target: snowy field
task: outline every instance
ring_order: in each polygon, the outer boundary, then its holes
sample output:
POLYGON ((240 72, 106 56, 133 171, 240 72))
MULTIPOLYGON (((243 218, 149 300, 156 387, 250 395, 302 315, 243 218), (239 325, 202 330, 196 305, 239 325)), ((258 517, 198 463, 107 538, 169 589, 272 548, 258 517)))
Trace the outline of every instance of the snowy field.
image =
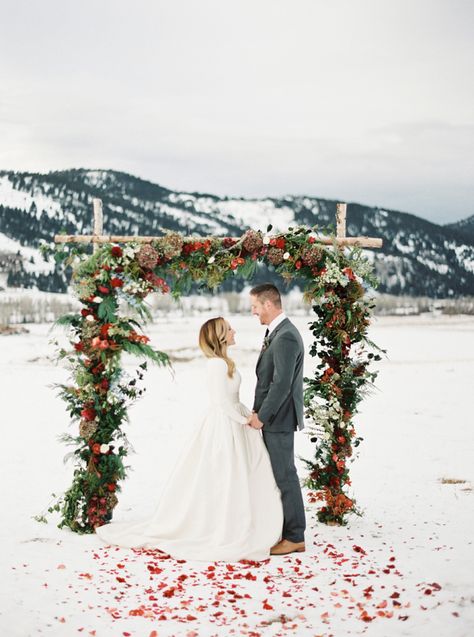
MULTIPOLYGON (((52 491, 58 493, 69 485, 72 467, 61 462, 67 450, 56 438, 62 431, 71 431, 64 406, 49 385, 65 380, 65 370, 52 364, 49 325, 29 325, 30 334, 0 337, 3 454, 1 463, 2 547, 1 557, 0 634, 8 637, 33 635, 162 637, 170 635, 209 637, 213 635, 392 636, 468 637, 474 634, 474 590, 473 425, 474 319, 466 317, 427 317, 377 319, 370 332, 374 341, 388 350, 389 358, 381 361, 378 388, 364 403, 355 423, 364 440, 352 469, 353 491, 363 515, 342 529, 318 524, 308 511, 307 551, 303 555, 273 558, 265 564, 210 564, 163 559, 157 552, 105 548, 95 536, 80 536, 56 528, 56 518, 46 525, 31 519, 48 505, 52 491)), ((114 519, 138 519, 152 512, 167 475, 205 405, 201 358, 196 346, 197 330, 204 318, 164 319, 150 328, 153 344, 173 355, 175 375, 160 369, 149 369, 146 395, 132 408, 128 435, 136 453, 128 457, 133 468, 123 489, 114 519)), ((255 364, 264 331, 253 317, 231 317, 238 334, 234 355, 243 376, 241 399, 251 407, 255 364)), ((297 453, 308 456, 312 447, 304 433, 297 436, 297 453)), ((294 319, 309 346, 308 318, 294 319)), ((307 375, 314 361, 307 359, 307 375)))

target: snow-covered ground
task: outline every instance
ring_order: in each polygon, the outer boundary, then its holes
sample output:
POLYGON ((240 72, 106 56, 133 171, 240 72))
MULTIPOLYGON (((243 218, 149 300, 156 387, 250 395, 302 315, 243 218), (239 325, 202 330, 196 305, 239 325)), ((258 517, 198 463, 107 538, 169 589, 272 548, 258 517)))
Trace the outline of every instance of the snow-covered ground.
MULTIPOLYGON (((30 334, 0 337, 0 364, 2 397, 1 546, 0 631, 9 637, 35 635, 162 636, 261 635, 350 635, 460 637, 474 634, 473 529, 472 386, 474 367, 474 319, 466 317, 378 318, 371 331, 372 339, 388 350, 389 358, 381 362, 377 390, 366 399, 357 418, 357 429, 366 438, 352 467, 353 491, 363 515, 352 519, 346 528, 327 527, 316 522, 308 511, 307 551, 303 555, 273 558, 265 564, 206 564, 161 559, 157 552, 105 548, 95 536, 80 536, 56 528, 54 518, 47 526, 31 519, 45 508, 53 491, 57 493, 69 485, 72 467, 61 462, 67 450, 56 439, 61 432, 71 430, 64 407, 49 385, 65 380, 65 370, 51 363, 52 346, 48 344, 48 325, 29 325, 30 334)), ((167 475, 203 406, 202 360, 196 347, 197 329, 205 317, 162 319, 148 330, 155 346, 170 352, 176 361, 174 378, 164 369, 149 369, 146 395, 132 410, 128 434, 136 453, 129 458, 133 468, 122 491, 114 519, 137 519, 152 512, 167 475)), ((251 404, 254 382, 254 367, 263 333, 252 317, 230 317, 237 330, 236 360, 243 374, 242 400, 251 404)), ((297 435, 297 453, 308 456, 312 446, 304 434, 297 435)), ((305 316, 295 321, 309 344, 311 339, 305 316)), ((313 361, 308 359, 306 371, 309 375, 313 361)))

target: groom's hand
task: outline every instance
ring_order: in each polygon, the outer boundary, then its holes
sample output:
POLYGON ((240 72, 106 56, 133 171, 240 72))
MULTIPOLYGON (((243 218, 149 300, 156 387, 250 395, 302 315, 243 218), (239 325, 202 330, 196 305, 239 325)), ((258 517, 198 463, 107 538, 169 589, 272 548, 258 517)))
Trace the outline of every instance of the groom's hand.
POLYGON ((257 429, 261 429, 263 427, 263 423, 259 420, 258 415, 254 412, 253 412, 249 420, 249 425, 253 428, 257 429))

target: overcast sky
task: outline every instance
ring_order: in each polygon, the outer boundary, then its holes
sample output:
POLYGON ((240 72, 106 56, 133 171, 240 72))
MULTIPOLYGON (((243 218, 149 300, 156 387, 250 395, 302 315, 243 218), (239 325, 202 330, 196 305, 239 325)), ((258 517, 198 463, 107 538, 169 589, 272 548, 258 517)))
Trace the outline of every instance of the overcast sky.
POLYGON ((0 169, 44 171, 75 167, 120 169, 175 189, 244 196, 305 194, 359 202, 412 212, 438 222, 453 221, 474 214, 474 82, 474 1, 466 0, 83 0, 73 3, 66 0, 0 0, 0 169))

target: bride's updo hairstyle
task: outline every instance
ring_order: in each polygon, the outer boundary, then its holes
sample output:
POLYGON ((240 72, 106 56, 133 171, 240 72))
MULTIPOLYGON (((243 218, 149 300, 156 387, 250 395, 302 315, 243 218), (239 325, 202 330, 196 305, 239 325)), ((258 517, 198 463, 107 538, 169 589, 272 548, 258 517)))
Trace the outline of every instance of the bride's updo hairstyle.
POLYGON ((233 360, 228 357, 227 350, 227 334, 228 330, 226 322, 223 317, 218 317, 207 320, 201 327, 199 334, 199 345, 204 354, 208 358, 221 358, 227 363, 228 375, 232 379, 235 369, 235 364, 233 360))

